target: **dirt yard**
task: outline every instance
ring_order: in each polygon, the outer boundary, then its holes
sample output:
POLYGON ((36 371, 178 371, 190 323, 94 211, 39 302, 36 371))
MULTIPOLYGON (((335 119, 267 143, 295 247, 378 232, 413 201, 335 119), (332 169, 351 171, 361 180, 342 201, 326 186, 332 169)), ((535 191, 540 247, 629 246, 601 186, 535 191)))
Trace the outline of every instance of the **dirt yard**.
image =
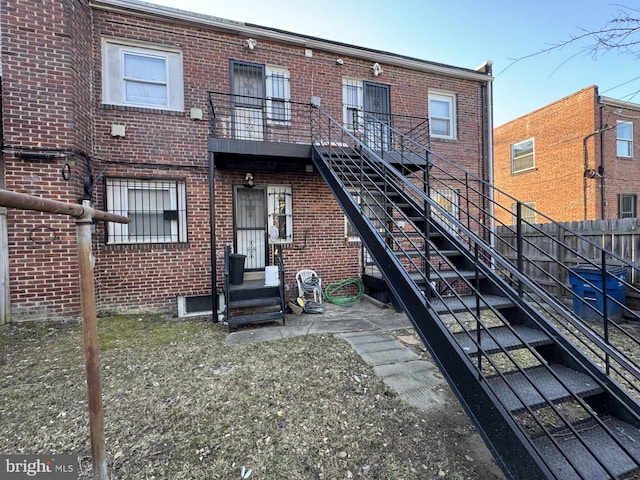
MULTIPOLYGON (((340 479, 359 478, 382 479, 497 479, 504 478, 450 391, 444 408, 425 413, 404 403, 345 342, 329 334, 305 336, 243 345, 225 346, 226 327, 203 320, 176 321, 154 316, 125 316, 100 319, 99 329, 108 471, 111 479, 340 479)), ((73 325, 60 326, 16 326, 0 328, 0 444, 4 454, 78 454, 81 480, 92 477, 81 326, 73 325)))

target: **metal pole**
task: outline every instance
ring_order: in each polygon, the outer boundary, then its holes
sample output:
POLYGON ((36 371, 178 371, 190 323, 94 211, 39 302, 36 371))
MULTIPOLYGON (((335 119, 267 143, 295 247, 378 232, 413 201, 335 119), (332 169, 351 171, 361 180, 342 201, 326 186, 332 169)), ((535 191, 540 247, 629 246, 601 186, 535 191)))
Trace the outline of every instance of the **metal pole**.
POLYGON ((83 318, 83 329, 88 397, 90 437, 91 441, 93 472, 93 478, 97 480, 108 480, 107 466, 105 452, 105 439, 100 374, 98 337, 97 332, 97 317, 95 301, 95 290, 91 235, 92 221, 91 208, 86 215, 76 220, 76 226, 80 280, 81 305, 83 318))
POLYGON ((92 224, 94 219, 122 223, 130 223, 128 218, 93 209, 86 200, 83 205, 65 203, 0 189, 0 207, 7 207, 51 213, 66 214, 76 218, 76 224, 81 301, 88 396, 90 434, 92 450, 93 476, 94 480, 108 480, 105 452, 105 443, 97 330, 97 320, 92 249, 92 224))

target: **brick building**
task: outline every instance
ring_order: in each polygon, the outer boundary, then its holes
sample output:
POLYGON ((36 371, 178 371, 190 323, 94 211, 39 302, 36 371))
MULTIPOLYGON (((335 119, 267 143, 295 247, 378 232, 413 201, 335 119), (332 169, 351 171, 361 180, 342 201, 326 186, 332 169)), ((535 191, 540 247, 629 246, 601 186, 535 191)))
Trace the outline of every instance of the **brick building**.
MULTIPOLYGON (((490 171, 491 73, 488 63, 476 71, 131 0, 7 0, 2 2, 2 116, 3 150, 0 160, 0 186, 10 190, 72 203, 89 200, 99 209, 130 216, 129 226, 96 224, 93 242, 98 313, 152 311, 186 314, 206 310, 224 286, 225 245, 246 256, 246 273, 260 275, 273 261, 274 246, 283 246, 288 293, 294 292, 296 270, 309 267, 317 271, 325 283, 362 275, 362 244, 351 234, 339 204, 311 162, 310 110, 319 108, 357 134, 365 114, 417 123, 430 121, 428 140, 432 150, 485 179, 490 171)), ((80 313, 74 222, 64 216, 0 209, 0 321, 76 318, 80 313)))
MULTIPOLYGON (((639 123, 634 121, 640 113, 640 104, 617 100, 599 95, 597 86, 590 86, 494 129, 494 175, 496 187, 521 201, 525 205, 556 221, 575 221, 637 217, 637 201, 640 167, 636 161, 640 153, 634 141, 639 123)), ((505 212, 497 215, 506 222, 515 205, 512 199, 504 198, 500 201, 505 212)), ((523 215, 535 216, 534 212, 524 208, 523 215)), ((545 219, 538 214, 537 222, 545 223, 545 219)))

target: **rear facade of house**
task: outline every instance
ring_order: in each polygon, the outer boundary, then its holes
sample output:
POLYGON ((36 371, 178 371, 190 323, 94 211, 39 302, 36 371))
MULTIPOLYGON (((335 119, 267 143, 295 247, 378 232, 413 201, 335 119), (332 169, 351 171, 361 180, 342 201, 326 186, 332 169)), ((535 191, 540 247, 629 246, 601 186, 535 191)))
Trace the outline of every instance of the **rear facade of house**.
MULTIPOLYGON (((334 196, 311 161, 311 115, 320 108, 354 135, 360 135, 368 114, 407 131, 422 128, 430 149, 482 178, 489 180, 491 121, 490 68, 465 69, 138 2, 121 0, 9 0, 2 2, 2 120, 3 142, 1 188, 70 203, 88 201, 99 209, 130 217, 129 225, 95 223, 94 244, 97 312, 104 315, 119 312, 158 311, 180 316, 208 312, 224 287, 225 247, 245 257, 245 276, 264 275, 265 268, 273 264, 276 251, 283 251, 286 295, 296 297, 295 272, 308 267, 317 271, 324 284, 361 276, 369 260, 334 196)), ((0 213, 0 271, 1 321, 67 320, 80 314, 74 221, 64 216, 2 209, 0 213)), ((453 209, 456 191, 443 192, 453 209)))
MULTIPOLYGON (((531 221, 545 223, 548 219, 535 217, 536 213, 525 207, 531 207, 545 216, 560 222, 636 217, 640 166, 637 161, 640 151, 635 141, 640 131, 637 119, 640 112, 640 105, 599 95, 597 86, 590 86, 494 129, 495 184, 497 188, 520 200, 524 206, 522 215, 529 216, 531 221)), ((506 197, 501 201, 504 212, 496 215, 506 220, 514 210, 516 202, 506 197)))

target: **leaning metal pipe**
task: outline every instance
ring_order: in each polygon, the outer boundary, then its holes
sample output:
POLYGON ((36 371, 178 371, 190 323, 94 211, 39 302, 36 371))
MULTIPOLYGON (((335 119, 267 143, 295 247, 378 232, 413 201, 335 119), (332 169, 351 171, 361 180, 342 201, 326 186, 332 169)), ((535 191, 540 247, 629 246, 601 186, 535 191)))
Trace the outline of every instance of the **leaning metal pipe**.
POLYGON ((128 218, 93 209, 87 200, 83 205, 66 203, 0 189, 0 207, 4 207, 58 214, 65 214, 76 218, 76 235, 77 239, 81 305, 83 320, 83 330, 89 413, 89 423, 92 454, 93 478, 97 480, 108 480, 104 428, 97 329, 97 315, 95 301, 95 290, 92 251, 91 228, 94 219, 122 223, 130 223, 128 218))
POLYGON ((0 205, 5 207, 59 214, 65 214, 77 218, 83 218, 89 213, 92 219, 122 223, 129 223, 129 218, 94 209, 86 205, 72 204, 52 200, 0 189, 0 205))

